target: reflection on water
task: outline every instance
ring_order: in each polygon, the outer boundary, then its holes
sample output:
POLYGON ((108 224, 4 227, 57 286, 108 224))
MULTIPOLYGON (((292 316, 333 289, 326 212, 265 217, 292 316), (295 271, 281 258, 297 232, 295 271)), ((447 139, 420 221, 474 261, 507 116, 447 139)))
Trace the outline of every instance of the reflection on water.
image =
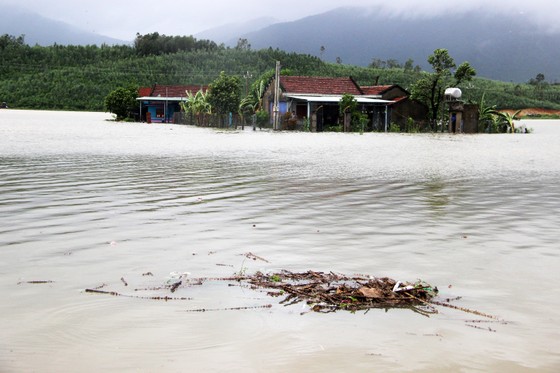
POLYGON ((0 120, 0 288, 7 301, 1 303, 0 371, 9 371, 102 371, 203 371, 400 370, 522 370, 555 371, 560 363, 558 350, 560 295, 554 284, 560 280, 557 228, 560 223, 560 124, 555 122, 527 122, 535 131, 530 135, 482 135, 474 136, 383 134, 322 134, 225 131, 168 125, 120 124, 106 121, 106 114, 1 111, 0 120), (444 297, 463 297, 457 305, 497 315, 509 323, 490 326, 496 333, 467 327, 464 322, 473 316, 447 309, 428 319, 406 310, 374 311, 363 314, 300 315, 302 305, 283 307, 260 292, 214 285, 180 290, 191 302, 160 302, 85 294, 82 289, 104 285, 122 292, 163 283, 171 271, 187 271, 196 277, 227 276, 239 271, 276 270, 281 268, 363 273, 405 280, 422 279, 439 286, 444 297), (262 305, 272 303, 273 309, 195 313, 184 312, 189 309, 262 305), (250 251, 270 262, 250 261, 242 255, 250 251), (30 280, 51 280, 46 284, 26 284, 30 280))

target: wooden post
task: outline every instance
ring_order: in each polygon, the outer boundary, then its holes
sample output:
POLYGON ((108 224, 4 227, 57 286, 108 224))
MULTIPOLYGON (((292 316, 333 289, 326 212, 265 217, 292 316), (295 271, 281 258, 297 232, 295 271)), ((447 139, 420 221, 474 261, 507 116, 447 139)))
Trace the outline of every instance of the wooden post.
POLYGON ((315 111, 311 116, 311 120, 310 127, 311 132, 317 132, 317 115, 315 111))
POLYGON ((343 132, 350 132, 351 122, 351 113, 347 112, 344 112, 343 119, 343 132))

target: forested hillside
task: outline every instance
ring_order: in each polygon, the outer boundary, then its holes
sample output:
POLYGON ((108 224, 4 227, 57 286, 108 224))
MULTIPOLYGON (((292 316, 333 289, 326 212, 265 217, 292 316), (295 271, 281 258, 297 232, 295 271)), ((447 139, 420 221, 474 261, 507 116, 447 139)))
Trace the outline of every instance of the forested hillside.
MULTIPOLYGON (((285 73, 296 75, 335 76, 351 76, 361 85, 386 84, 398 84, 407 89, 425 73, 411 67, 410 62, 402 65, 395 61, 373 64, 369 67, 360 67, 341 64, 326 63, 317 57, 271 49, 251 50, 250 45, 241 43, 235 48, 227 48, 206 40, 197 40, 192 37, 171 37, 155 33, 147 35, 137 35, 134 46, 28 46, 23 38, 8 35, 0 36, 0 102, 7 102, 8 106, 14 108, 79 110, 104 111, 104 99, 107 94, 118 87, 129 87, 150 86, 154 84, 208 84, 218 77, 222 70, 230 75, 237 75, 249 86, 264 73, 274 68, 276 61, 280 61, 285 73)), ((538 77, 529 84, 518 84, 476 79, 463 88, 464 99, 478 102, 485 92, 486 104, 506 108, 538 107, 560 109, 560 86, 548 84, 543 77, 538 77)))

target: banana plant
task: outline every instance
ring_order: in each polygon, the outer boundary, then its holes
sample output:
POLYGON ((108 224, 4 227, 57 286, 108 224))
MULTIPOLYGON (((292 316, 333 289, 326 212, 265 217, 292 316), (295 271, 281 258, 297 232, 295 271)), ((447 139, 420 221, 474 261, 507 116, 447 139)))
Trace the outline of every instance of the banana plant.
POLYGON ((262 106, 263 104, 263 99, 266 87, 265 79, 261 79, 258 83, 255 84, 252 90, 249 95, 242 99, 239 108, 240 113, 247 111, 254 113, 256 113, 264 108, 262 106))
POLYGON ((501 112, 498 114, 502 120, 506 123, 511 133, 515 133, 515 125, 514 120, 517 120, 516 116, 521 112, 521 110, 517 110, 514 114, 512 114, 508 112, 501 112))
POLYGON ((186 93, 187 97, 186 101, 182 102, 182 107, 185 112, 190 113, 195 116, 197 120, 197 124, 200 126, 204 125, 206 115, 212 113, 212 107, 207 99, 207 94, 200 89, 196 94, 192 94, 192 92, 188 91, 186 93))
POLYGON ((480 100, 479 109, 479 123, 484 126, 479 128, 489 133, 496 132, 497 126, 498 128, 497 119, 498 113, 495 105, 491 106, 487 106, 485 100, 485 94, 484 92, 480 100))

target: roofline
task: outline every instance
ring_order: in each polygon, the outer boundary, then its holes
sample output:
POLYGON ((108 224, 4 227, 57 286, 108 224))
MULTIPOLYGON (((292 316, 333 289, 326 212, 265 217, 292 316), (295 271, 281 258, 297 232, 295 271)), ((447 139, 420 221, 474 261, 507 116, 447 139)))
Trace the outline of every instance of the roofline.
POLYGON ((402 87, 401 85, 397 84, 391 84, 387 85, 366 85, 359 87, 362 89, 372 88, 382 86, 387 86, 387 88, 379 92, 384 93, 393 88, 397 87, 399 88, 403 91, 409 96, 411 95, 409 91, 402 87))
MULTIPOLYGON (((303 100, 309 102, 323 102, 338 103, 342 99, 342 95, 313 95, 292 94, 290 95, 284 95, 288 98, 299 100, 303 100)), ((364 96, 354 96, 354 97, 358 103, 369 104, 384 104, 389 105, 394 103, 394 101, 368 97, 364 96)))
POLYGON ((139 97, 135 99, 138 101, 187 101, 188 97, 174 97, 148 96, 143 96, 145 97, 139 97))

